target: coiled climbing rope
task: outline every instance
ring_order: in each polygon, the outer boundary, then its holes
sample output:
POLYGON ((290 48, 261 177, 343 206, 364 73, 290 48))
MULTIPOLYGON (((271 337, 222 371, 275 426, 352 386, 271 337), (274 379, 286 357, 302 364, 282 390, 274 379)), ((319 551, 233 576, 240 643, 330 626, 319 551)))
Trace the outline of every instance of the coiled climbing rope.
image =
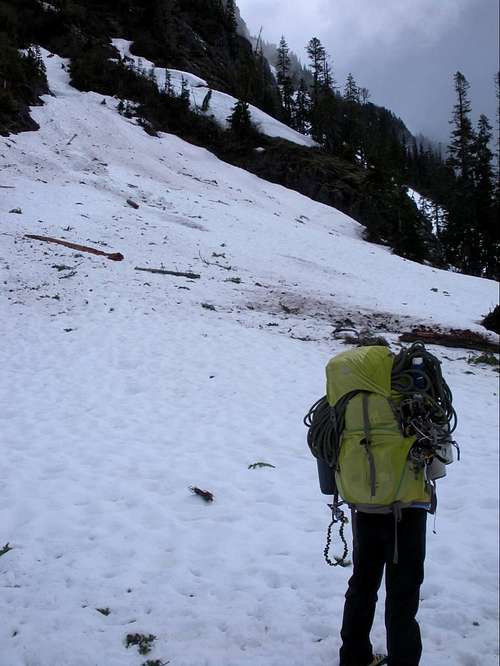
MULTIPOLYGON (((457 416, 452 404, 452 393, 442 375, 440 361, 426 349, 422 343, 416 342, 409 347, 400 351, 394 358, 391 379, 391 387, 401 398, 399 413, 401 425, 406 435, 415 434, 420 441, 429 440, 434 448, 448 441, 457 424, 457 416), (418 411, 415 406, 420 406, 418 411)), ((336 468, 341 436, 345 422, 345 412, 349 402, 359 391, 354 391, 345 395, 332 407, 328 402, 325 395, 313 404, 304 418, 304 423, 308 429, 307 436, 307 443, 313 455, 324 461, 332 468, 336 468)))

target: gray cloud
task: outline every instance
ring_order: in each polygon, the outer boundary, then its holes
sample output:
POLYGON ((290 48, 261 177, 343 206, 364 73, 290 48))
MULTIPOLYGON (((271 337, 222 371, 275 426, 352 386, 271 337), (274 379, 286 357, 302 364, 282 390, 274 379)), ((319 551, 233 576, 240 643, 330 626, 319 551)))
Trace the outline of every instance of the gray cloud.
POLYGON ((283 33, 290 46, 305 63, 306 59, 304 46, 312 36, 318 36, 331 55, 337 82, 341 85, 350 70, 360 84, 370 88, 373 102, 386 106, 402 117, 413 132, 424 132, 432 138, 446 143, 449 135, 448 121, 454 102, 452 76, 459 68, 470 81, 474 118, 484 112, 495 125, 495 99, 493 78, 498 68, 498 39, 499 10, 497 0, 307 0, 237 0, 242 16, 255 35, 262 25, 264 39, 277 42, 283 33))

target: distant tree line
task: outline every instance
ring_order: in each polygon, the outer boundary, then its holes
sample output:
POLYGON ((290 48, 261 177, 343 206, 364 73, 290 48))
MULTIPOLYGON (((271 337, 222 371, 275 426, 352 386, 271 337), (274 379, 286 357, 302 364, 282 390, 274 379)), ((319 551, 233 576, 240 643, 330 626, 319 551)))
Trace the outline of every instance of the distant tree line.
MULTIPOLYGON (((282 37, 275 53, 276 77, 280 92, 282 120, 301 133, 308 134, 326 151, 357 163, 371 171, 363 213, 363 222, 369 221, 371 240, 387 240, 401 255, 418 260, 430 259, 435 263, 449 264, 466 273, 493 278, 498 278, 500 251, 498 225, 500 191, 498 173, 498 155, 496 170, 491 148, 492 128, 488 118, 481 114, 476 128, 472 127, 470 102, 468 96, 469 84, 461 72, 455 74, 454 81, 457 98, 451 121, 452 130, 446 156, 414 138, 401 120, 388 110, 370 103, 370 93, 349 74, 342 89, 337 85, 328 53, 317 37, 313 37, 306 46, 311 75, 307 84, 304 76, 297 81, 291 66, 290 52, 286 39, 282 37), (427 198, 427 206, 421 206, 417 213, 406 195, 406 186, 411 186, 427 198), (382 216, 377 209, 377 202, 382 199, 389 204, 389 210, 382 216)), ((498 74, 496 84, 498 98, 498 74)))

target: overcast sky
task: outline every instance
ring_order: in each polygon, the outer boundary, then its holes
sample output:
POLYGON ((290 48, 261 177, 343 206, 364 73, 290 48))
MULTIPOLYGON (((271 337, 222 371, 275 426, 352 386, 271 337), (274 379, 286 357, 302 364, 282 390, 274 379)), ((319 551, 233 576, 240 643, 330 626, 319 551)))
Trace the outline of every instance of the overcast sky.
POLYGON ((452 76, 458 69, 465 75, 471 86, 470 92, 474 122, 482 112, 488 116, 492 125, 496 126, 496 100, 493 79, 499 67, 499 0, 236 0, 242 16, 252 34, 257 34, 262 25, 263 39, 277 43, 283 33, 292 50, 306 63, 305 45, 312 36, 317 36, 330 54, 337 83, 343 87, 347 73, 351 71, 359 85, 369 88, 373 102, 387 107, 402 118, 412 132, 421 132, 433 139, 447 143, 449 136, 449 121, 455 98, 452 76))

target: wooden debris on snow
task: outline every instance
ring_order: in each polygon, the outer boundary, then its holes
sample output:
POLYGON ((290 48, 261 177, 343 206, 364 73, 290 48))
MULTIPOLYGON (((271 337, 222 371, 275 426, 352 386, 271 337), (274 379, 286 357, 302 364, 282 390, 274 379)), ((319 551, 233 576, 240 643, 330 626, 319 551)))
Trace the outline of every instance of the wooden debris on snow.
POLYGON ((483 351, 499 352, 499 344, 488 340, 483 334, 466 329, 451 329, 444 331, 424 326, 422 326, 403 333, 399 336, 399 340, 403 342, 413 342, 420 341, 425 343, 457 348, 469 349, 483 351))
POLYGON ((190 272, 181 272, 173 271, 162 269, 149 268, 139 267, 135 267, 135 270, 148 272, 156 274, 171 275, 180 277, 184 277, 192 279, 199 279, 201 276, 198 274, 190 272))
POLYGON ((120 261, 124 259, 124 256, 120 253, 109 253, 90 247, 55 238, 36 235, 26 234, 25 237, 28 238, 62 245, 71 249, 86 252, 105 257, 114 261, 120 261))
POLYGON ((190 489, 194 494, 198 495, 203 498, 206 502, 210 502, 214 501, 214 497, 212 493, 210 491, 204 490, 201 489, 195 486, 190 486, 190 489))

